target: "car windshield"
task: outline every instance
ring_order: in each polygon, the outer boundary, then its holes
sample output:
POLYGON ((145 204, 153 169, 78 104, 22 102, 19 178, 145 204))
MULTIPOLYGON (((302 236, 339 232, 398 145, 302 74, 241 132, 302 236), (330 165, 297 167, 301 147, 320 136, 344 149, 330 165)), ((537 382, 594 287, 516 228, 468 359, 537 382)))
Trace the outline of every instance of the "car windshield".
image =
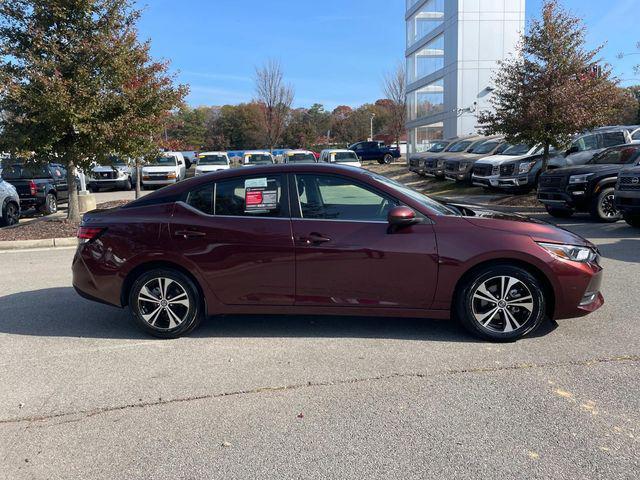
POLYGON ((32 165, 28 166, 17 164, 15 164, 2 169, 2 177, 6 180, 19 179, 47 178, 51 177, 49 170, 46 166, 40 166, 32 165))
POLYGON ((501 141, 488 141, 475 146, 470 151, 469 149, 469 153, 478 154, 486 154, 490 153, 494 150, 500 145, 501 141))
POLYGON ((460 141, 450 146, 447 150, 449 152, 462 152, 466 150, 473 142, 471 141, 460 141))
POLYGON ((366 173, 372 178, 377 181, 392 188, 397 191, 406 195, 438 214, 443 215, 453 215, 457 216, 461 214, 456 209, 452 208, 445 204, 429 197, 397 181, 375 173, 367 171, 366 173))
POLYGON ((516 156, 525 155, 530 151, 532 147, 526 144, 523 143, 519 144, 512 145, 501 153, 503 154, 501 155, 516 156))
POLYGON ((311 153, 304 153, 300 152, 298 153, 288 153, 286 156, 287 162, 292 163, 315 163, 317 158, 311 153))
POLYGON ((149 165, 154 166, 176 166, 177 162, 176 157, 172 156, 162 156, 164 157, 159 157, 149 163, 149 165))
POLYGON ((198 165, 227 165, 229 160, 223 155, 201 155, 198 160, 198 165))
POLYGON ((357 156, 354 152, 336 152, 333 156, 333 162, 352 163, 357 163, 359 160, 357 156))
POLYGON ((435 153, 439 153, 445 150, 445 149, 449 144, 449 142, 443 141, 441 142, 437 142, 433 143, 431 147, 426 151, 428 152, 435 153))
POLYGON ((250 154, 245 156, 245 163, 252 164, 269 164, 273 163, 272 160, 271 156, 268 154, 250 154))

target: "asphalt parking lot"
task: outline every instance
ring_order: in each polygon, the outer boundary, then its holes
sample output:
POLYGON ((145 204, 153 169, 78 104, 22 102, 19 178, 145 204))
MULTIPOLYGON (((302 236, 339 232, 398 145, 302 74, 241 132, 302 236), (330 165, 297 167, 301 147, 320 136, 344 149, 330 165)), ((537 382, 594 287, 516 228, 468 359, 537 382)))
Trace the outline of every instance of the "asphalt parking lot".
POLYGON ((521 478, 639 479, 640 475, 640 341, 638 279, 640 256, 640 234, 620 222, 614 225, 593 224, 584 216, 559 223, 595 242, 601 248, 606 275, 603 290, 607 304, 589 317, 545 324, 535 335, 513 344, 500 345, 478 342, 451 322, 402 319, 285 317, 233 317, 208 320, 190 337, 172 341, 150 340, 129 323, 127 312, 82 300, 71 288, 70 264, 74 251, 69 249, 0 253, 0 455, 2 459, 0 478, 141 478, 167 479, 208 478, 417 478, 521 478))

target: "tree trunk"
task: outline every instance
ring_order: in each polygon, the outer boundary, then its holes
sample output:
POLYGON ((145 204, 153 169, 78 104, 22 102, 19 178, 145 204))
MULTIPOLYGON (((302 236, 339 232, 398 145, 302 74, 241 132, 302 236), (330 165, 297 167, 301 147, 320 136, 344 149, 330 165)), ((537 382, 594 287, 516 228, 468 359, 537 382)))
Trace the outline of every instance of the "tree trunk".
POLYGON ((136 158, 135 163, 136 178, 135 191, 135 199, 136 199, 140 198, 141 192, 141 171, 140 160, 136 158))
POLYGON ((76 165, 74 159, 69 159, 66 166, 67 172, 68 202, 68 210, 67 219, 70 221, 79 222, 81 219, 81 215, 79 209, 78 193, 76 181, 76 165))
POLYGON ((542 163, 541 171, 542 173, 546 171, 548 167, 549 157, 550 147, 549 143, 545 143, 544 145, 544 149, 542 163))

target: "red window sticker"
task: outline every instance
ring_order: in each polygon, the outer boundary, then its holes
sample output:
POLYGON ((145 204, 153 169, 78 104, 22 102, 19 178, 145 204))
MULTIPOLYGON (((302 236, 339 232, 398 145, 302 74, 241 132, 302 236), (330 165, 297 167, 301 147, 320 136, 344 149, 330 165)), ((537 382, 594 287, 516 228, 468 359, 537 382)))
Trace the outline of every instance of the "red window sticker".
POLYGON ((262 191, 256 191, 246 190, 245 199, 246 207, 258 205, 262 205, 263 199, 262 191))

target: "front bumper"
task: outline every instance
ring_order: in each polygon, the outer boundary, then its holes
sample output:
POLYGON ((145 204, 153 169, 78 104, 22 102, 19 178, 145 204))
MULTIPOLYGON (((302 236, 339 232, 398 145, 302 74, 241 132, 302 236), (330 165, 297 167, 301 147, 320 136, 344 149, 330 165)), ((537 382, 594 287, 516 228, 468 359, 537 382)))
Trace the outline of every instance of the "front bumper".
POLYGON ((577 185, 567 188, 547 188, 543 189, 539 188, 537 196, 538 200, 543 204, 551 207, 575 209, 578 210, 583 210, 587 209, 590 202, 590 198, 586 190, 586 186, 577 185))
POLYGON ((624 213, 634 215, 640 215, 640 191, 624 191, 616 190, 615 197, 615 205, 618 210, 624 213))
POLYGON ((143 185, 155 185, 153 186, 162 185, 171 185, 177 183, 178 179, 170 179, 162 180, 152 179, 146 180, 148 179, 143 179, 142 182, 143 185))
POLYGON ((471 170, 467 171, 461 171, 457 172, 445 171, 444 174, 444 178, 447 180, 459 182, 467 182, 471 181, 472 177, 471 170))
POLYGON ((472 175, 472 184, 476 186, 486 187, 498 187, 498 175, 495 175, 483 177, 474 175, 472 175))
POLYGON ((498 187, 500 188, 509 189, 522 187, 532 185, 528 177, 525 173, 524 175, 520 175, 513 177, 498 177, 498 187))
POLYGON ((89 180, 89 186, 92 188, 118 188, 122 189, 128 187, 128 177, 123 179, 109 179, 105 180, 97 179, 93 179, 89 180))

